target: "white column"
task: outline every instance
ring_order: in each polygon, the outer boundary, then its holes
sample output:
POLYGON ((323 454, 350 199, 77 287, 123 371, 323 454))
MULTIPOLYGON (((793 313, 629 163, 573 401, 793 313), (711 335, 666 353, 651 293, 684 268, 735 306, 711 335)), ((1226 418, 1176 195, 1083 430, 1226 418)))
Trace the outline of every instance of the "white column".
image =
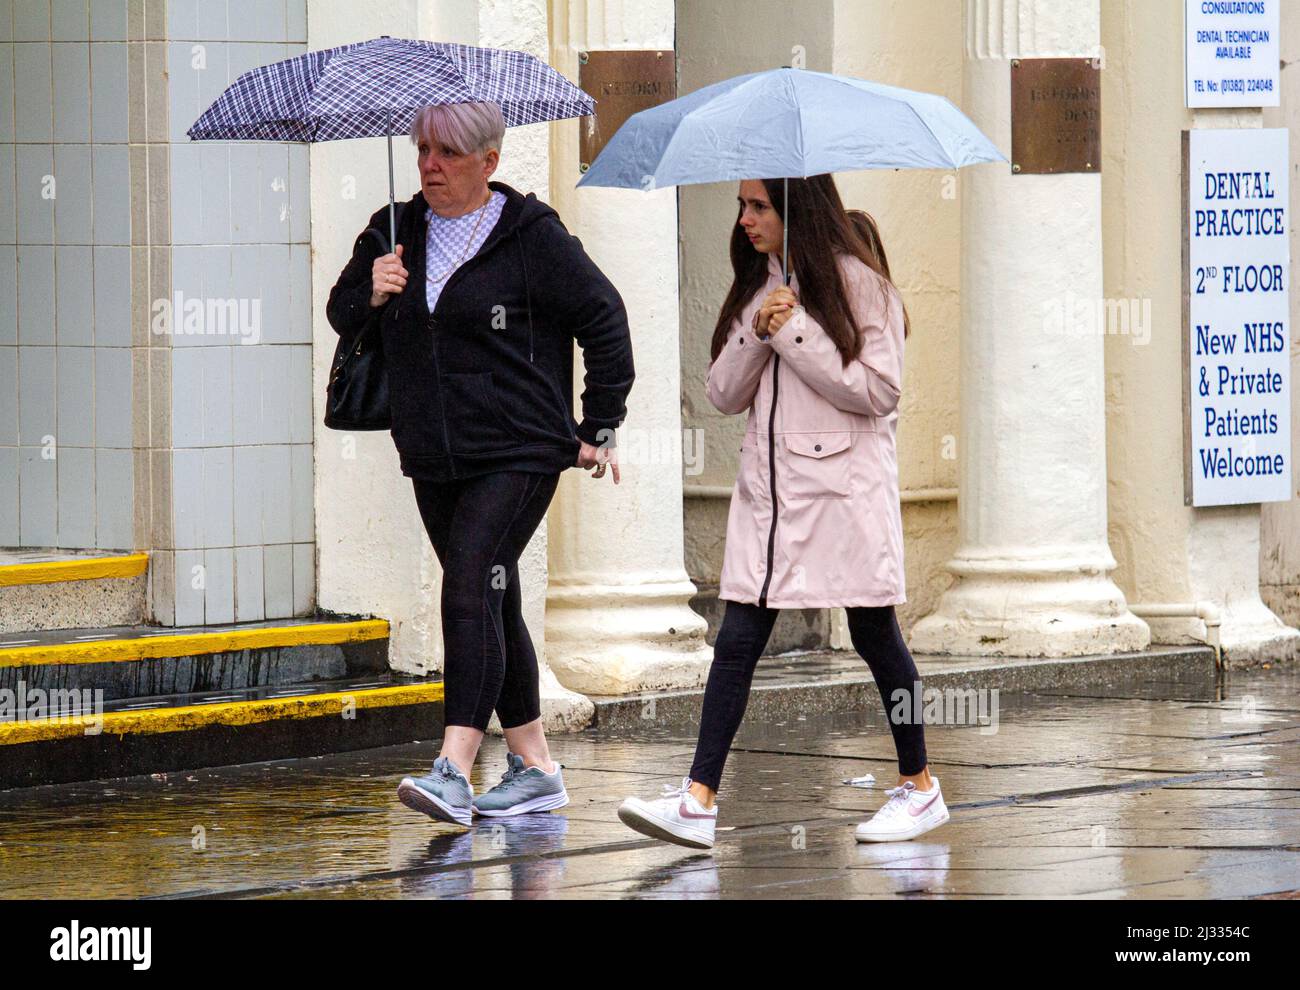
MULTIPOLYGON (((962 285, 959 546, 947 568, 957 577, 934 613, 914 626, 909 644, 914 652, 1023 656, 1059 656, 1139 650, 1149 644, 1148 626, 1128 611, 1124 595, 1109 576, 1116 565, 1107 542, 1103 336, 1049 332, 1052 308, 1102 299, 1101 174, 1013 175, 1008 165, 982 165, 962 172, 962 285)), ((1098 0, 966 0, 965 112, 1005 151, 1011 150, 1010 61, 1019 57, 1085 57, 1099 54, 1100 14, 1098 0)))
MULTIPOLYGON (((629 415, 619 435, 624 482, 618 486, 576 469, 565 473, 551 511, 546 639, 550 664, 565 685, 586 694, 605 695, 700 684, 712 656, 705 642, 706 622, 687 606, 695 590, 684 568, 683 542, 676 190, 574 189, 578 178, 578 121, 551 125, 551 204, 620 292, 630 315, 637 378, 628 402, 629 415), (677 453, 671 464, 651 455, 666 443, 677 453)), ((674 5, 672 0, 551 0, 552 65, 576 82, 581 50, 674 48, 674 5)), ((575 354, 575 393, 581 393, 581 361, 575 354)))

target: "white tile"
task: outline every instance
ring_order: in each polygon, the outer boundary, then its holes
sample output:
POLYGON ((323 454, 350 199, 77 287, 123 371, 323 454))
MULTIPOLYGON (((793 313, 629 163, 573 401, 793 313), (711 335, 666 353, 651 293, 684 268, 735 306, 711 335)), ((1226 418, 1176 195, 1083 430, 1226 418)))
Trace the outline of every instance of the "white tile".
POLYGON ((291 503, 293 540, 298 543, 309 543, 314 541, 314 505, 313 448, 311 444, 295 444, 290 446, 291 458, 291 503))
POLYGON ((16 243, 16 206, 14 193, 15 189, 15 149, 13 145, 0 143, 0 189, 5 190, 5 195, 0 195, 0 245, 16 243))
POLYGON ((235 550, 236 580, 236 622, 259 621, 265 618, 263 583, 263 550, 260 545, 252 547, 241 547, 235 550))
POLYGON ((13 0, 0 0, 0 42, 8 42, 13 40, 13 0))
POLYGON ((55 215, 56 241, 60 244, 88 245, 93 243, 92 216, 89 207, 92 197, 91 146, 84 144, 62 144, 54 147, 54 174, 57 184, 53 206, 55 215))
MULTIPOLYGON (((200 103, 200 78, 206 71, 206 52, 194 53, 194 42, 169 41, 167 51, 170 138, 174 142, 184 143, 190 141, 186 133, 207 106, 200 103)), ((185 188, 174 183, 173 189, 185 188)))
POLYGON ((290 310, 287 337, 290 342, 308 344, 313 342, 311 279, 311 249, 309 245, 291 245, 288 269, 289 299, 290 310))
POLYGON ((18 384, 20 441, 24 446, 43 447, 48 445, 47 437, 57 437, 55 373, 55 347, 20 347, 18 349, 18 384))
POLYGON ((177 245, 202 244, 201 198, 198 187, 200 148, 198 144, 173 144, 170 153, 171 187, 173 194, 170 205, 173 243, 177 245))
POLYGON ((203 293, 205 301, 205 322, 207 331, 204 341, 205 345, 227 347, 237 338, 239 319, 237 309, 232 314, 230 305, 231 289, 231 248, 225 245, 200 247, 203 273, 203 293))
MULTIPOLYGON (((127 0, 92 0, 90 15, 91 39, 95 41, 127 41, 127 0)), ((169 0, 173 6, 179 0, 169 0)))
POLYGON ((202 69, 198 73, 198 107, 200 114, 208 109, 218 99, 233 80, 231 76, 229 51, 230 45, 221 42, 205 41, 198 45, 189 46, 191 61, 201 60, 202 69))
MULTIPOLYGON (((0 42, 0 91, 13 92, 14 78, 13 52, 15 47, 11 44, 0 42)), ((0 99, 0 142, 7 143, 14 141, 14 104, 12 99, 0 99)), ((4 23, 4 18, 0 14, 0 23, 4 23)))
POLYGON ((202 547, 202 514, 204 501, 203 488, 203 451, 198 449, 174 449, 172 453, 172 507, 174 547, 178 549, 190 549, 202 547))
POLYGON ((95 473, 96 491, 96 546, 107 549, 131 549, 135 548, 134 525, 134 451, 130 449, 100 449, 95 451, 96 463, 95 473))
POLYGON ((15 135, 19 142, 47 142, 53 139, 53 97, 50 50, 47 44, 21 44, 14 46, 15 135))
POLYGON ((131 248, 110 246, 93 248, 94 287, 93 292, 94 316, 94 337, 98 346, 127 347, 132 344, 131 311, 131 248))
POLYGON ((285 21, 284 0, 229 0, 229 23, 231 39, 262 42, 283 42, 285 37, 285 21))
POLYGON ((201 233, 204 244, 229 244, 231 239, 231 181, 229 145, 203 142, 198 145, 199 153, 201 208, 201 233))
POLYGON ((200 625, 204 623, 204 599, 207 581, 203 550, 178 550, 175 554, 175 621, 177 626, 200 625))
POLYGON ((197 16, 197 37, 202 40, 219 41, 227 40, 229 35, 227 20, 227 0, 202 0, 198 7, 197 16))
POLYGON ((263 501, 262 506, 263 538, 267 544, 292 542, 293 533, 292 522, 291 470, 290 449, 289 445, 268 445, 263 448, 263 501))
POLYGON ((57 438, 61 457, 63 451, 70 447, 91 447, 94 442, 94 406, 93 402, 94 374, 94 347, 55 347, 57 354, 57 438))
POLYGON ((61 42, 52 45, 54 107, 54 141, 59 142, 88 142, 90 138, 90 55, 88 42, 75 43, 61 42))
POLYGON ((167 549, 154 548, 150 554, 147 576, 149 587, 149 609, 154 622, 168 626, 175 626, 175 597, 174 590, 175 570, 174 553, 167 549))
POLYGON ((57 456, 58 501, 58 546, 68 548, 89 548, 95 546, 95 532, 94 450, 87 448, 62 446, 57 456))
POLYGON ((283 344, 290 340, 290 249, 288 244, 264 244, 259 248, 262 274, 261 291, 261 340, 266 343, 283 344))
POLYGON ((315 564, 314 543, 293 544, 294 616, 300 616, 312 614, 315 597, 315 564))
POLYGON ((231 196, 231 240, 237 244, 249 244, 258 242, 260 232, 261 186, 259 148, 248 144, 231 144, 229 148, 231 175, 240 177, 231 196))
POLYGON ((305 44, 308 40, 307 31, 307 5, 306 0, 286 0, 286 41, 305 44))
POLYGON ((126 146, 96 145, 93 150, 94 222, 95 244, 131 244, 130 200, 131 190, 129 174, 128 154, 126 146))
POLYGON ((20 451, 19 475, 20 479, 19 495, 20 529, 18 545, 30 547, 52 547, 57 545, 57 460, 44 456, 44 449, 40 447, 22 447, 20 451))
POLYGON ((258 241, 267 244, 287 244, 291 239, 290 206, 291 200, 289 186, 290 174, 288 150, 290 145, 282 143, 266 143, 259 145, 261 185, 260 190, 261 202, 258 241))
POLYGON ((262 359, 262 442, 270 444, 284 444, 289 442, 291 433, 290 412, 290 390, 286 387, 289 380, 291 364, 291 348, 284 345, 259 346, 262 359))
POLYGON ((172 289, 171 304, 172 326, 171 346, 181 349, 199 345, 202 341, 203 269, 204 249, 193 246, 182 246, 173 248, 171 262, 172 289), (199 311, 197 319, 192 311, 196 306, 199 311))
POLYGON ((92 116, 92 133, 96 143, 125 143, 128 139, 128 111, 130 99, 128 76, 128 49, 125 43, 96 43, 91 46, 92 116))
POLYGON ((241 547, 263 544, 262 520, 263 480, 262 457, 262 446, 245 446, 233 448, 233 510, 234 544, 241 547))
POLYGON ((53 147, 46 145, 20 145, 15 149, 16 161, 16 180, 17 243, 32 244, 52 244, 54 240, 54 211, 57 183, 53 183, 54 168, 53 147))
POLYGON ((56 250, 56 342, 60 345, 90 346, 94 344, 93 283, 92 248, 80 246, 58 246, 56 250))
POLYGON ((17 344, 17 248, 0 244, 0 345, 17 344))
POLYGON ((89 39, 89 14, 87 0, 51 0, 51 37, 56 41, 83 41, 89 39))
POLYGON ((262 426, 262 377, 261 346, 241 346, 234 346, 232 353, 233 423, 233 443, 237 445, 253 445, 260 443, 262 426))
POLYGON ((310 190, 309 149, 307 145, 291 144, 287 146, 289 165, 289 192, 290 220, 288 240, 295 244, 308 244, 310 240, 310 223, 311 215, 310 190))
POLYGON ((204 547, 233 547, 233 493, 234 489, 232 447, 214 447, 203 450, 204 477, 203 488, 204 502, 203 506, 202 537, 204 547))
POLYGON ((131 448, 133 439, 132 434, 133 371, 131 347, 100 347, 95 348, 95 420, 96 446, 102 448, 131 448))
POLYGON ((287 384, 290 397, 290 428, 289 441, 295 444, 310 444, 314 441, 312 395, 313 384, 312 371, 312 346, 291 346, 290 377, 287 384))
MULTIPOLYGON (((18 351, 16 346, 0 345, 0 447, 16 446, 18 442, 18 351)), ((7 544, 0 540, 0 546, 11 545, 7 544)), ((14 467, 16 472, 16 461, 14 467)))
POLYGON ((167 13, 167 33, 170 40, 189 41, 201 39, 198 30, 198 11, 204 0, 168 0, 167 13))
POLYGON ((14 0, 13 7, 14 41, 37 41, 48 40, 50 36, 50 0, 14 0))
POLYGON ((205 596, 205 623, 211 625, 235 622, 235 571, 234 552, 231 548, 205 550, 204 558, 207 574, 207 584, 205 596))
POLYGON ((19 448, 0 446, 0 546, 20 546, 19 520, 19 448))
POLYGON ((172 445, 177 448, 200 447, 203 443, 203 348, 186 347, 172 349, 172 445))
POLYGON ((54 281, 54 247, 23 245, 17 248, 17 263, 18 339, 20 344, 47 344, 55 344, 54 319, 55 300, 54 281))
POLYGON ((233 442, 233 419, 232 348, 227 345, 201 348, 202 384, 202 405, 201 409, 204 443, 209 446, 230 446, 233 442))
POLYGON ((286 544, 265 547, 263 557, 263 582, 265 602, 265 615, 267 619, 289 617, 293 615, 293 571, 292 548, 286 544))

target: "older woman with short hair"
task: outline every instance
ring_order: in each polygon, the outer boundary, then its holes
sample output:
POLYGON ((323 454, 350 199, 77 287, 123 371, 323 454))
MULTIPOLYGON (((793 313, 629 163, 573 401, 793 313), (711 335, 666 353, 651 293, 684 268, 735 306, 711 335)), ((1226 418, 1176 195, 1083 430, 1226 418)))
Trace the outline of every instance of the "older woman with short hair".
MULTIPOLYGON (((336 332, 353 336, 377 319, 389 386, 393 439, 431 542, 444 570, 441 604, 444 645, 445 734, 431 774, 402 779, 397 792, 404 804, 437 819, 469 826, 472 815, 503 816, 559 808, 568 802, 560 768, 551 759, 541 723, 537 659, 522 614, 518 559, 546 512, 562 470, 576 465, 619 480, 613 433, 623 421, 634 372, 627 315, 618 293, 547 204, 490 178, 498 166, 505 124, 496 103, 468 103, 423 108, 412 121, 411 140, 418 148, 421 189, 402 208, 395 251, 384 255, 364 231, 328 300, 327 315, 336 332), (494 709, 503 727, 509 752, 500 785, 475 799, 468 775, 494 709), (582 347, 585 374, 580 419, 573 417, 573 341, 582 347)), ((387 242, 388 206, 369 219, 387 242)))

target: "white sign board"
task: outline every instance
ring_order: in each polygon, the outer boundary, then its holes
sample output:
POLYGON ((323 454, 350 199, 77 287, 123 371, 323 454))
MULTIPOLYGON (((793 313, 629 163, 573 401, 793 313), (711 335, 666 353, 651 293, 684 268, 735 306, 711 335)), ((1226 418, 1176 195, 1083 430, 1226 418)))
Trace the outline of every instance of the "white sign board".
POLYGON ((1231 129, 1186 131, 1187 179, 1187 325, 1189 443, 1192 505, 1203 506, 1289 500, 1291 496, 1291 443, 1289 331, 1289 202, 1288 131, 1284 129, 1231 129))
POLYGON ((1185 0, 1186 68, 1186 107, 1267 107, 1279 105, 1280 50, 1279 33, 1281 0, 1185 0))

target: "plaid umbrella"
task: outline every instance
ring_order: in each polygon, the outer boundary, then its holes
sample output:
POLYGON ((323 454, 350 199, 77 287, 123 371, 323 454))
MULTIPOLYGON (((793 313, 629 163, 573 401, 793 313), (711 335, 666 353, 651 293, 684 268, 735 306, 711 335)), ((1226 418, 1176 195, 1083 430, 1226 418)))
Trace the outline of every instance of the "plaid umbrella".
POLYGON ((192 140, 258 140, 311 142, 377 136, 388 137, 390 193, 390 244, 395 242, 392 134, 407 132, 416 113, 425 106, 484 101, 497 102, 509 127, 592 114, 595 102, 555 70, 529 53, 386 37, 314 52, 257 68, 241 75, 199 118, 187 132, 192 140))

